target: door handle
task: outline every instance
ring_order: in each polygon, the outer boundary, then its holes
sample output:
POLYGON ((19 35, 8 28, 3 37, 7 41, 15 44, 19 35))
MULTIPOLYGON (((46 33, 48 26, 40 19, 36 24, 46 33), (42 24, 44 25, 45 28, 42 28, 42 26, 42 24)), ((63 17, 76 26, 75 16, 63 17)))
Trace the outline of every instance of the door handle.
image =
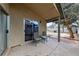
POLYGON ((8 29, 7 31, 6 29, 6 33, 9 33, 8 29))

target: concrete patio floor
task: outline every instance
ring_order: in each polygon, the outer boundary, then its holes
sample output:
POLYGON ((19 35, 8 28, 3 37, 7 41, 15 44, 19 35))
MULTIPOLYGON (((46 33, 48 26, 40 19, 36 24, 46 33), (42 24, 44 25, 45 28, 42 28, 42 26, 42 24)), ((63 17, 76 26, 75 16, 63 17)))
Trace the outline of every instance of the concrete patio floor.
POLYGON ((39 42, 37 45, 37 46, 33 44, 30 42, 26 42, 25 45, 21 46, 19 46, 12 48, 8 55, 9 56, 79 56, 79 41, 70 40, 66 38, 61 38, 61 40, 62 41, 58 42, 56 37, 48 37, 47 40, 47 42, 39 42))

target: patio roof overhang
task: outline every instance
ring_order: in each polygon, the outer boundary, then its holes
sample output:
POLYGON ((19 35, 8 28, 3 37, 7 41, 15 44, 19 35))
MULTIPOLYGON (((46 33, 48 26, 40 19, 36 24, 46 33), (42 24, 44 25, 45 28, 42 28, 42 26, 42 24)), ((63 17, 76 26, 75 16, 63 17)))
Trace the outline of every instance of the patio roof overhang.
MULTIPOLYGON (((62 17, 63 15, 62 10, 60 4, 50 3, 25 3, 27 4, 23 3, 25 4, 19 4, 19 6, 21 5, 25 7, 23 8, 28 8, 30 10, 40 17, 44 19, 44 20, 48 22, 58 20, 57 18, 59 18, 57 17, 64 18, 62 17)), ((15 4, 10 4, 13 5, 18 5, 17 3, 15 4)))
POLYGON ((57 9, 60 15, 57 17, 54 17, 47 20, 47 22, 51 22, 59 20, 58 19, 58 17, 60 17, 61 20, 64 19, 63 11, 60 3, 55 3, 57 9))
POLYGON ((51 3, 34 3, 36 4, 31 3, 30 4, 26 4, 27 7, 34 12, 44 19, 46 19, 44 20, 54 18, 59 16, 60 16, 60 15, 56 7, 55 8, 55 4, 51 3))

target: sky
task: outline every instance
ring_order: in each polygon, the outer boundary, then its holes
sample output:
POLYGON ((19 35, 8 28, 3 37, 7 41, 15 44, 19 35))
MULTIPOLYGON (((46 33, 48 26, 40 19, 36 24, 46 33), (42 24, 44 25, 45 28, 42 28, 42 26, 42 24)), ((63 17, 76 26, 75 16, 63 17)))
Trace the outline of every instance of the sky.
POLYGON ((47 26, 53 25, 52 24, 52 22, 48 23, 47 22, 47 26))

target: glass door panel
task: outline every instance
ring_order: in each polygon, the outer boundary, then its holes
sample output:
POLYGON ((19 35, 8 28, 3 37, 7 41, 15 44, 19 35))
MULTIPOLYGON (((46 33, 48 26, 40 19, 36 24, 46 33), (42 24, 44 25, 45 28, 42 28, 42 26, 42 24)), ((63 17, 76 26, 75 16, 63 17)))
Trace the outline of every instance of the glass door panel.
POLYGON ((0 9, 0 56, 6 48, 7 46, 7 32, 6 34, 7 26, 7 18, 6 14, 2 11, 0 9))
POLYGON ((0 13, 0 56, 3 50, 3 46, 1 45, 3 45, 2 41, 3 43, 2 36, 2 28, 1 17, 1 10, 0 13))

